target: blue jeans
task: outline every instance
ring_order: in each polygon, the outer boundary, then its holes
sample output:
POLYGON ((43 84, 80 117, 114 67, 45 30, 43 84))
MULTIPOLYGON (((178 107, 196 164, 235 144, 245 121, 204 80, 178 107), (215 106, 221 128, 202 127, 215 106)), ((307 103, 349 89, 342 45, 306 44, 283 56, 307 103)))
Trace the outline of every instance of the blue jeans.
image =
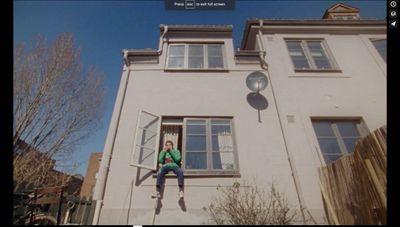
POLYGON ((176 176, 177 174, 179 188, 182 189, 183 189, 184 181, 184 177, 182 169, 178 167, 169 167, 163 166, 160 170, 157 176, 157 180, 156 185, 158 192, 160 189, 160 187, 164 179, 166 173, 167 173, 172 170, 173 171, 176 176))

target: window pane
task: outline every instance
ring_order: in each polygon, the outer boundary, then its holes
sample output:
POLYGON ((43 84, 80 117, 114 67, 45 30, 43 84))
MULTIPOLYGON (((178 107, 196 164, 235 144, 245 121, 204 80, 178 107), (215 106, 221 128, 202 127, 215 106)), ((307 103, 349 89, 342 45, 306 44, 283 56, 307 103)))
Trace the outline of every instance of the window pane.
POLYGON ((190 135, 189 134, 186 138, 186 150, 189 151, 206 151, 206 136, 190 135))
POLYGON ((342 155, 330 155, 324 154, 324 159, 326 163, 326 164, 330 164, 330 163, 335 161, 339 159, 342 155))
POLYGON ((224 58, 216 57, 209 57, 208 60, 208 68, 224 68, 223 59, 224 58))
POLYGON ((321 45, 321 41, 307 41, 307 44, 312 57, 313 57, 315 63, 318 69, 328 69, 332 68, 328 58, 321 45))
POLYGON ((301 46, 301 42, 299 41, 286 41, 287 44, 291 58, 296 69, 306 69, 310 68, 309 64, 307 60, 303 50, 301 46))
POLYGON ((183 68, 184 66, 184 58, 182 57, 169 57, 168 66, 170 68, 183 68))
POLYGON ((223 59, 224 58, 214 57, 209 57, 208 60, 208 67, 211 68, 224 68, 223 59))
POLYGON ((203 45, 189 45, 189 56, 192 57, 202 57, 203 55, 203 45))
POLYGON ((318 140, 322 153, 327 154, 340 154, 342 153, 339 146, 336 138, 320 138, 318 140))
POLYGON ((174 45, 169 47, 169 54, 168 67, 171 68, 183 68, 184 66, 184 52, 185 48, 184 45, 174 45))
POLYGON ((214 135, 224 133, 230 134, 231 132, 231 130, 230 125, 213 125, 211 126, 212 134, 214 135))
POLYGON ((230 125, 230 120, 226 120, 222 119, 223 120, 211 120, 211 124, 215 125, 216 124, 223 124, 230 125))
POLYGON ((359 137, 359 134, 356 125, 356 123, 352 122, 336 122, 336 124, 342 137, 350 136, 351 137, 359 137))
POLYGON ((222 58, 222 46, 220 45, 208 45, 208 56, 211 57, 218 57, 222 58))
POLYGON ((229 134, 220 133, 219 135, 213 135, 212 138, 212 145, 213 151, 233 151, 233 143, 232 136, 229 134))
POLYGON ((191 125, 195 124, 199 124, 204 125, 206 124, 206 121, 204 120, 187 120, 187 124, 191 124, 191 125))
POLYGON ((174 46, 170 46, 170 50, 169 55, 171 57, 183 57, 184 55, 184 45, 172 45, 174 46))
POLYGON ((234 163, 234 157, 232 152, 213 152, 213 169, 233 170, 236 169, 234 163))
POLYGON ((313 124, 314 129, 317 136, 317 137, 326 136, 335 136, 332 129, 331 124, 330 122, 316 121, 314 121, 313 124))
POLYGON ((343 140, 347 149, 347 150, 349 153, 353 152, 354 149, 357 141, 358 141, 358 138, 343 138, 343 140))
POLYGON ((136 139, 136 143, 132 160, 133 164, 136 164, 148 166, 149 168, 153 166, 154 164, 154 160, 157 153, 155 149, 157 142, 157 134, 150 132, 146 130, 138 129, 137 137, 136 139))
POLYGON ((187 134, 200 134, 205 135, 206 133, 206 126, 204 125, 187 125, 187 134))
POLYGON ((139 119, 137 123, 138 124, 138 128, 136 132, 136 139, 133 153, 131 159, 131 165, 140 165, 146 168, 151 169, 155 169, 156 167, 157 152, 156 148, 159 142, 157 139, 158 133, 158 128, 160 121, 160 117, 152 115, 152 114, 141 111, 139 119))
POLYGON ((211 121, 212 142, 212 147, 214 151, 232 151, 233 149, 233 144, 230 124, 228 125, 225 123, 229 123, 229 120, 214 120, 216 121, 211 121))
POLYGON ((209 45, 207 46, 208 50, 208 68, 222 68, 224 67, 223 62, 222 45, 209 45))
POLYGON ((308 62, 305 57, 293 57, 292 55, 292 60, 294 65, 296 69, 309 69, 310 67, 308 62))
POLYGON ((188 169, 207 169, 207 153, 205 152, 186 152, 185 157, 185 168, 188 169))
POLYGON ((202 68, 204 67, 203 62, 203 45, 189 45, 189 68, 202 68))
POLYGON ((203 57, 189 57, 189 63, 188 61, 189 66, 187 67, 192 68, 204 68, 203 63, 203 57))
POLYGON ((386 62, 387 52, 386 43, 386 39, 382 39, 380 40, 373 40, 372 42, 379 53, 385 62, 386 62))

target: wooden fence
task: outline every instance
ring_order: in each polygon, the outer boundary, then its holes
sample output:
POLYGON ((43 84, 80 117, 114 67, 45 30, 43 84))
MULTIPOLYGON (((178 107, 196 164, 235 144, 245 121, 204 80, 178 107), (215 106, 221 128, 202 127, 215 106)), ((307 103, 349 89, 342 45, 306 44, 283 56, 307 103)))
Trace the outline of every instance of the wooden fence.
POLYGON ((320 185, 328 220, 330 224, 386 224, 387 204, 386 196, 387 194, 387 184, 386 180, 387 166, 387 144, 386 139, 387 133, 386 126, 383 126, 359 141, 356 145, 353 153, 347 155, 332 163, 319 169, 320 185))

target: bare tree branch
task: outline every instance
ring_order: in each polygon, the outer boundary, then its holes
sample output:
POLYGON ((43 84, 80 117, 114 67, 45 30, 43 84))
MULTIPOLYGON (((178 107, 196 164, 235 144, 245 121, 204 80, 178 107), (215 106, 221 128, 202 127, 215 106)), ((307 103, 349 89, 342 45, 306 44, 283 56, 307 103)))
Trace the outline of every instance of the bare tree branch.
POLYGON ((51 160, 58 162, 72 156, 78 146, 87 139, 98 126, 99 120, 102 116, 104 106, 103 99, 104 95, 103 80, 103 75, 94 68, 87 69, 83 67, 80 58, 80 51, 75 45, 72 33, 61 33, 51 45, 47 44, 45 38, 39 36, 28 46, 21 44, 17 44, 14 49, 14 120, 13 124, 14 166, 14 180, 17 186, 23 182, 38 185, 42 184, 48 176, 49 170, 54 167, 51 160), (21 148, 21 140, 28 145, 21 148), (39 152, 43 155, 34 155, 39 152))
POLYGON ((269 193, 266 193, 261 187, 256 184, 251 185, 246 182, 241 185, 236 182, 233 186, 225 187, 218 187, 217 189, 220 193, 218 197, 213 199, 211 203, 205 209, 209 215, 211 221, 216 224, 221 225, 272 225, 286 225, 295 223, 299 212, 295 209, 290 207, 284 195, 276 190, 275 184, 271 184, 269 193))

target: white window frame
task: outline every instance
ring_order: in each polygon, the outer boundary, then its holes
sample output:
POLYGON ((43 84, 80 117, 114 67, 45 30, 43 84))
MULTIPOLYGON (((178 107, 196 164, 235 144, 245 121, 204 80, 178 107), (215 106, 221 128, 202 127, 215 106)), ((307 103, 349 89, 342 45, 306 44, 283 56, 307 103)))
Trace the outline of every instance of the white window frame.
POLYGON ((339 122, 352 122, 356 124, 356 127, 359 134, 359 140, 369 134, 369 130, 362 118, 338 118, 334 117, 332 118, 328 118, 312 117, 311 120, 311 127, 314 134, 316 140, 316 144, 319 150, 319 152, 322 158, 323 165, 327 165, 325 158, 324 153, 322 150, 318 140, 322 136, 318 136, 317 133, 314 128, 313 123, 318 121, 323 122, 329 122, 331 125, 332 130, 339 147, 342 156, 351 154, 352 153, 348 151, 343 139, 342 135, 340 133, 336 123, 339 122))
POLYGON ((338 64, 329 48, 327 43, 325 39, 319 38, 286 38, 284 39, 286 47, 288 51, 289 57, 294 68, 295 72, 309 71, 326 72, 331 72, 331 71, 335 72, 340 71, 338 64), (307 44, 308 41, 312 42, 313 41, 320 41, 322 49, 324 52, 331 66, 331 68, 325 69, 318 68, 312 56, 307 44), (296 67, 291 56, 290 55, 290 50, 287 44, 287 42, 291 42, 295 41, 300 42, 300 44, 304 53, 306 59, 310 67, 311 68, 296 68, 296 67))
POLYGON ((201 71, 205 71, 209 70, 214 71, 222 71, 220 70, 226 71, 227 69, 226 54, 225 44, 221 42, 215 43, 201 43, 191 42, 189 43, 170 43, 168 46, 168 51, 165 64, 165 69, 168 70, 186 70, 201 71), (189 45, 202 45, 203 47, 203 68, 189 68, 189 45), (221 68, 209 68, 208 65, 208 45, 219 45, 221 46, 223 67, 221 68), (169 67, 170 50, 172 46, 181 46, 183 45, 184 47, 184 63, 183 68, 175 67, 169 67))
POLYGON ((202 118, 196 117, 188 117, 184 119, 182 141, 182 168, 185 173, 203 175, 201 174, 218 175, 235 175, 239 174, 238 152, 237 150, 236 141, 233 122, 233 118, 225 117, 218 118, 210 117, 200 117, 202 118), (211 168, 212 166, 212 147, 211 124, 211 120, 229 120, 230 122, 231 133, 232 139, 233 149, 232 153, 233 153, 234 164, 236 168, 232 170, 215 169, 211 168), (207 169, 185 169, 186 163, 185 164, 186 149, 186 135, 187 121, 190 120, 206 120, 206 138, 207 160, 207 169))
POLYGON ((136 124, 136 130, 134 139, 133 144, 133 150, 131 154, 130 163, 131 166, 153 170, 157 170, 157 165, 159 149, 160 134, 161 124, 161 116, 143 110, 139 110, 139 112, 136 124), (139 128, 140 122, 140 120, 143 113, 145 113, 153 116, 157 118, 158 118, 157 129, 155 133, 156 133, 156 141, 154 149, 152 148, 145 148, 154 150, 154 156, 153 165, 149 166, 150 165, 144 165, 137 163, 135 163, 133 159, 135 156, 136 147, 141 145, 137 145, 137 141, 138 133, 142 130, 139 128))

